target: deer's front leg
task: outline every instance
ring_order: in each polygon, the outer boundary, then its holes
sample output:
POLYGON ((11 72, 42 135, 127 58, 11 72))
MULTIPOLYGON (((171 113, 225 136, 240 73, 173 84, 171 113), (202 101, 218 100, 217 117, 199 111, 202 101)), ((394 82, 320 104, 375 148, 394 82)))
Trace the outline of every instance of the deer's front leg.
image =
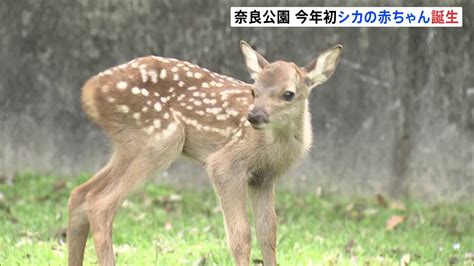
POLYGON ((249 195, 252 203, 252 207, 255 219, 256 233, 259 244, 263 255, 264 265, 276 265, 276 240, 277 235, 276 231, 277 229, 276 216, 274 204, 274 187, 273 182, 270 184, 263 184, 254 186, 250 185, 249 188, 249 195))
POLYGON ((250 256, 251 238, 250 226, 247 219, 246 210, 246 178, 242 175, 235 174, 227 168, 221 164, 217 166, 216 164, 217 169, 215 168, 209 171, 210 178, 217 193, 219 198, 220 204, 224 217, 228 243, 230 249, 234 258, 235 264, 244 266, 249 265, 250 256))

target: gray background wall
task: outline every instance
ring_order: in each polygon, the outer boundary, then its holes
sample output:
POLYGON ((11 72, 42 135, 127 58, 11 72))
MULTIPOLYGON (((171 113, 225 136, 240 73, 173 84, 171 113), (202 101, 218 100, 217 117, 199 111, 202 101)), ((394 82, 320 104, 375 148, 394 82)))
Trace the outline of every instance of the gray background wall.
MULTIPOLYGON (((331 44, 342 43, 345 48, 342 62, 333 78, 311 95, 312 120, 315 132, 315 144, 310 156, 282 180, 280 186, 313 190, 320 185, 324 190, 343 192, 347 195, 371 195, 375 192, 433 200, 473 200, 474 182, 474 41, 473 25, 474 5, 471 1, 430 1, 429 6, 460 6, 464 8, 464 28, 285 28, 229 28, 230 6, 328 6, 403 5, 397 1, 237 1, 232 2, 205 0, 196 1, 108 0, 3 0, 0 5, 0 173, 7 176, 26 171, 72 176, 95 171, 105 162, 108 152, 107 143, 101 131, 86 120, 80 108, 80 87, 87 78, 101 70, 139 56, 153 54, 186 59, 215 71, 249 81, 238 47, 239 39, 247 40, 270 60, 285 59, 303 65, 331 44)), ((205 185, 207 181, 203 172, 185 162, 179 162, 163 175, 162 182, 205 185)), ((405 1, 412 6, 424 5, 419 1, 405 1)))

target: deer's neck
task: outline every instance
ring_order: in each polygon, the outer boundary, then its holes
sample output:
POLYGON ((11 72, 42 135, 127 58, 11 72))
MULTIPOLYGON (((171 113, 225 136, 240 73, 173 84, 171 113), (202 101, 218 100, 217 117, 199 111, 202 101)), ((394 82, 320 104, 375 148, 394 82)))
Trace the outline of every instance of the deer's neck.
POLYGON ((311 120, 307 100, 296 106, 295 112, 282 123, 278 123, 278 125, 271 125, 269 129, 257 132, 260 134, 256 144, 259 145, 255 163, 255 168, 272 169, 273 173, 268 173, 274 177, 282 175, 292 165, 310 148, 312 140, 311 120))
POLYGON ((293 148, 297 149, 299 148, 308 149, 311 144, 311 118, 308 105, 308 100, 304 100, 299 104, 295 107, 295 112, 282 123, 280 123, 269 130, 269 132, 272 136, 269 138, 273 140, 272 142, 281 143, 291 145, 297 145, 293 148))

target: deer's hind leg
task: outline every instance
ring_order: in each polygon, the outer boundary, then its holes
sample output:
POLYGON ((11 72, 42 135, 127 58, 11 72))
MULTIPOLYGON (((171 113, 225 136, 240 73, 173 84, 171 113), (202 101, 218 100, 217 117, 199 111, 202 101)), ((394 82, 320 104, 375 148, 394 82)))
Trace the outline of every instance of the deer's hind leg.
POLYGON ((90 227, 89 218, 88 219, 86 197, 88 192, 95 187, 100 186, 100 184, 106 182, 109 178, 112 167, 115 160, 116 154, 114 153, 106 166, 104 167, 88 181, 73 190, 70 196, 68 204, 68 211, 69 209, 68 218, 67 238, 68 248, 68 265, 72 266, 81 265, 83 260, 85 246, 90 227))
POLYGON ((157 139, 150 137, 151 140, 137 141, 139 134, 132 134, 129 132, 125 135, 121 137, 120 141, 115 140, 114 145, 116 152, 111 164, 110 170, 102 177, 102 182, 97 181, 96 186, 91 187, 86 196, 88 218, 96 251, 98 258, 99 265, 115 265, 113 250, 112 239, 112 224, 117 210, 130 192, 141 183, 155 171, 167 168, 179 155, 182 151, 184 143, 184 133, 181 127, 178 126, 174 133, 157 139))

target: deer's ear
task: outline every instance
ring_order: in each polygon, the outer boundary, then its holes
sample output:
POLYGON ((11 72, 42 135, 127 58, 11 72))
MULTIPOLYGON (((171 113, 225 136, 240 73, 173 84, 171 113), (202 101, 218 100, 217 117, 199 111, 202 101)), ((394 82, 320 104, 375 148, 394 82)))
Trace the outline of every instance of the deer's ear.
POLYGON ((322 53, 320 56, 313 60, 304 67, 306 74, 306 79, 305 81, 309 88, 311 89, 325 82, 331 77, 335 70, 340 58, 343 49, 342 45, 336 45, 322 53))
POLYGON ((256 80, 258 74, 265 66, 269 64, 267 60, 262 56, 254 50, 253 50, 251 46, 244 41, 240 41, 240 46, 242 53, 243 54, 246 66, 252 79, 256 80))

